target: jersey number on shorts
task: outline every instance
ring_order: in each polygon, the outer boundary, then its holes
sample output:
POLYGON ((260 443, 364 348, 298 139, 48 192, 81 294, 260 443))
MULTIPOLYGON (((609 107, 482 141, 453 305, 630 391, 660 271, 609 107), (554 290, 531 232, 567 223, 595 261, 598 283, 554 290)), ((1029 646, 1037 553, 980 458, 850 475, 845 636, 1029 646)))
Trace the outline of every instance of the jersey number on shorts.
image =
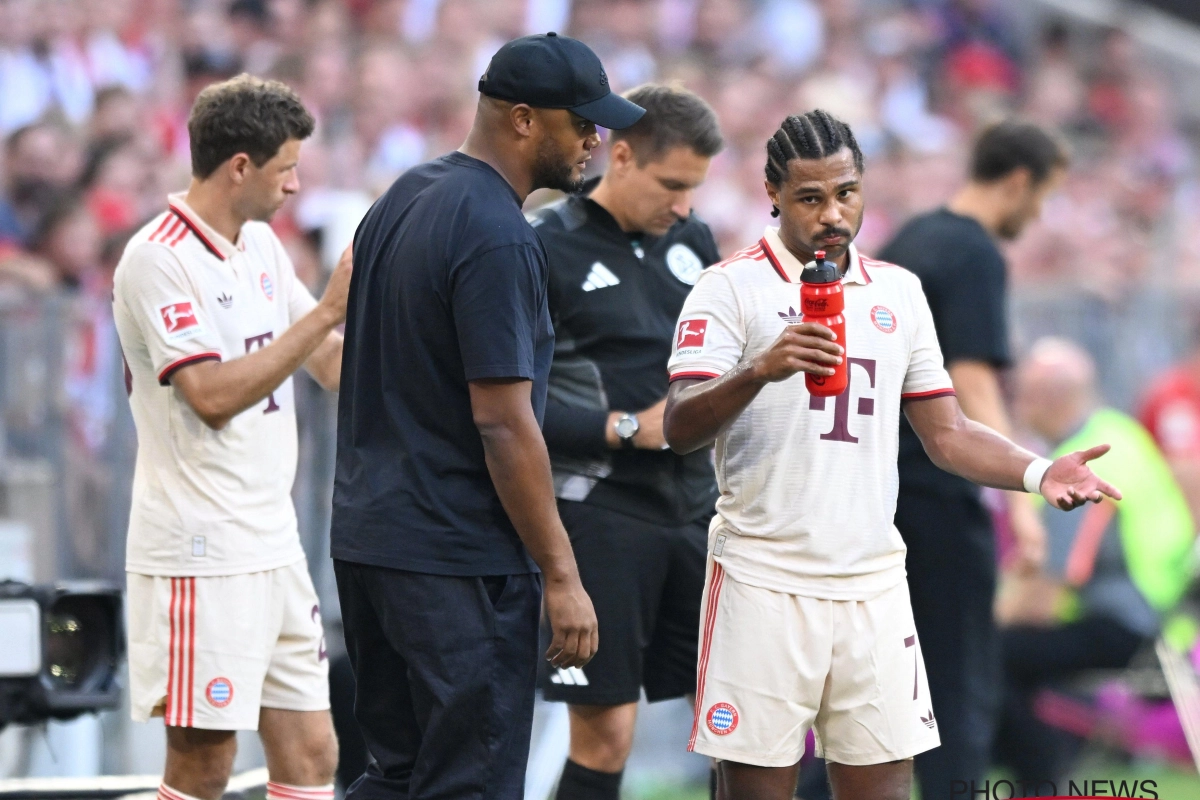
MULTIPOLYGON (((848 426, 851 392, 853 387, 854 367, 859 366, 864 370, 869 380, 871 389, 875 388, 876 363, 874 359, 851 358, 848 361, 847 385, 845 390, 834 398, 835 403, 833 428, 828 432, 820 435, 820 440, 858 443, 859 439, 851 434, 848 426)), ((856 410, 858 415, 867 416, 874 416, 874 399, 867 397, 859 397, 856 410)), ((823 411, 826 406, 826 397, 810 396, 809 410, 823 411)))
MULTIPOLYGON (((262 334, 245 339, 246 354, 248 354, 256 349, 260 349, 273 340, 273 331, 262 334)), ((268 403, 263 413, 265 414, 280 410, 272 392, 267 398, 268 403)))

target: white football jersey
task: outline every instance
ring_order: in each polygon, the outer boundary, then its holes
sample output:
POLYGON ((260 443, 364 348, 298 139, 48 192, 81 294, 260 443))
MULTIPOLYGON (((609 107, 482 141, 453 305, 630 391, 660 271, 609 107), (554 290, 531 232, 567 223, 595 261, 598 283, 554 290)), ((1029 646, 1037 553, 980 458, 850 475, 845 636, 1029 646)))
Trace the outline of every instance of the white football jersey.
MULTIPOLYGON (((715 461, 720 491, 710 544, 715 559, 738 581, 786 593, 836 600, 868 599, 904 580, 905 546, 893 523, 898 485, 897 465, 898 427, 902 400, 952 395, 928 305, 917 276, 899 267, 861 257, 852 245, 848 272, 843 277, 849 385, 839 397, 820 398, 809 395, 802 372, 782 382, 768 384, 716 441, 715 461)), ((775 228, 768 228, 759 243, 705 270, 683 306, 669 369, 672 378, 716 378, 770 347, 789 324, 801 322, 799 276, 803 266, 784 246, 775 228)))
POLYGON ((131 238, 115 271, 114 316, 126 365, 126 382, 139 441, 127 544, 127 571, 160 576, 214 576, 264 571, 292 563, 303 557, 291 493, 297 462, 297 431, 291 379, 285 380, 269 397, 238 415, 220 432, 206 426, 168 379, 179 368, 203 360, 230 361, 267 345, 317 304, 297 277, 282 245, 267 223, 247 222, 233 244, 207 225, 178 195, 171 195, 169 208, 131 238))

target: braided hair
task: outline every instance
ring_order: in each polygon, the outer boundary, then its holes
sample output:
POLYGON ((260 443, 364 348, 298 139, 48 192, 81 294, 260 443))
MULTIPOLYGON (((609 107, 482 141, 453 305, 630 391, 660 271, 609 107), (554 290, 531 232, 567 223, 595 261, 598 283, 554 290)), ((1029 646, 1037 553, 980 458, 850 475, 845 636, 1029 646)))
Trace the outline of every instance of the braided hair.
MULTIPOLYGON (((863 155, 849 126, 822 109, 815 109, 804 114, 788 116, 767 143, 767 158, 765 173, 767 181, 777 187, 781 186, 788 173, 788 162, 794 159, 821 159, 832 155, 844 148, 849 148, 853 156, 855 166, 861 174, 864 167, 863 155)), ((772 212, 773 217, 779 217, 779 210, 776 206, 772 212)))

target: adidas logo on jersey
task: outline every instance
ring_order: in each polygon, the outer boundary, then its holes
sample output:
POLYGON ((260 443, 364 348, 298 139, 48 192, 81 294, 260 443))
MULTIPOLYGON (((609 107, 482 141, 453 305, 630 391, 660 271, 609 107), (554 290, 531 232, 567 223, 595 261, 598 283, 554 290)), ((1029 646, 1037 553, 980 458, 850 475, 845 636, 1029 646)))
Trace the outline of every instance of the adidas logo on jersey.
POLYGON ((599 261, 594 262, 586 279, 582 286, 583 291, 589 292, 599 288, 604 288, 614 286, 619 284, 620 280, 612 271, 599 261))
POLYGON ((232 296, 223 293, 223 294, 218 297, 218 302, 223 308, 228 309, 232 307, 233 300, 232 296))
POLYGON ((936 721, 933 713, 931 709, 927 712, 929 717, 920 716, 921 721, 929 728, 932 729, 936 726, 936 721))
POLYGON ((589 685, 589 681, 581 668, 575 667, 559 668, 550 677, 551 682, 555 684, 583 686, 589 685))

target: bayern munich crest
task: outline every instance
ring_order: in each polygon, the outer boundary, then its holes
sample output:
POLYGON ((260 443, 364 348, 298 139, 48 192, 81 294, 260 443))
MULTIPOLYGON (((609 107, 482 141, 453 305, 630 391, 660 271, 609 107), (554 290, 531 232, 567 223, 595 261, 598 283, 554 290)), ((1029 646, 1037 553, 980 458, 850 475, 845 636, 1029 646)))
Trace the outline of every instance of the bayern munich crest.
POLYGON ((722 736, 732 733, 737 727, 739 718, 736 709, 728 703, 716 703, 707 711, 706 725, 712 733, 722 736))
POLYGON ((205 693, 206 698, 211 705, 217 708, 223 708, 229 705, 232 700, 233 694, 233 688, 232 683, 229 679, 222 677, 218 677, 209 682, 206 688, 205 693))
POLYGON ((274 291, 272 282, 268 275, 265 272, 260 275, 260 284, 263 291, 268 300, 273 300, 274 291))
POLYGON ((895 314, 889 309, 881 305, 877 305, 872 308, 870 313, 873 324, 881 331, 889 334, 895 332, 897 328, 897 320, 895 314))

